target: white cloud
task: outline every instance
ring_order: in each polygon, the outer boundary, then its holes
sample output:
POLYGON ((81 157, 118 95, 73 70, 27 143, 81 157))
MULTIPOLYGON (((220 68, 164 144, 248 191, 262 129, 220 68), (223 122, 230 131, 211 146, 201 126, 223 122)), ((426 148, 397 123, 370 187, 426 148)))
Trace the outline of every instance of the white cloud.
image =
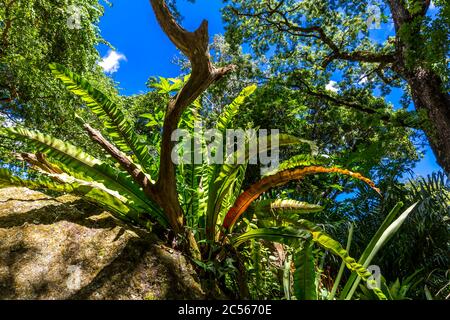
POLYGON ((120 66, 120 61, 127 61, 127 60, 126 56, 122 54, 115 51, 109 51, 107 55, 103 58, 101 62, 99 62, 99 65, 103 68, 104 72, 109 73, 114 73, 118 71, 120 66))
POLYGON ((325 89, 329 91, 336 92, 338 92, 339 89, 336 87, 337 83, 336 81, 329 80, 331 81, 326 85, 325 89))
POLYGON ((6 128, 16 127, 15 126, 17 125, 14 122, 7 118, 8 119, 4 119, 3 123, 1 125, 6 128))
POLYGON ((367 76, 363 76, 358 82, 359 85, 363 85, 367 83, 368 83, 368 79, 367 76))

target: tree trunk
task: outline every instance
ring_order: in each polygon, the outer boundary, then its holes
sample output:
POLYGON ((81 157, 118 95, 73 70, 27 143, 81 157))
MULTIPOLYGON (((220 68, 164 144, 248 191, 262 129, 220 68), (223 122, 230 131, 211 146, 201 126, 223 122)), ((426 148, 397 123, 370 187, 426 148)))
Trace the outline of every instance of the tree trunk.
POLYGON ((416 67, 406 75, 406 79, 410 87, 413 100, 417 110, 425 110, 429 118, 428 126, 423 128, 429 140, 430 145, 437 159, 438 164, 449 174, 450 172, 450 97, 449 93, 444 91, 444 86, 440 77, 433 72, 422 67, 416 67))
POLYGON ((415 56, 421 49, 424 40, 421 31, 423 25, 423 21, 431 2, 428 0, 422 0, 422 10, 413 14, 407 8, 404 1, 396 0, 388 0, 394 22, 396 31, 396 44, 398 56, 397 63, 393 65, 393 70, 403 77, 408 83, 415 106, 418 111, 425 110, 429 119, 427 126, 423 129, 428 138, 431 147, 437 159, 438 164, 444 169, 447 174, 450 174, 450 96, 448 91, 444 91, 444 85, 442 80, 438 75, 423 64, 423 56, 415 56), (401 37, 401 29, 408 31, 412 39, 405 37, 401 37), (413 63, 407 63, 408 58, 415 57, 414 66, 409 66, 413 63))

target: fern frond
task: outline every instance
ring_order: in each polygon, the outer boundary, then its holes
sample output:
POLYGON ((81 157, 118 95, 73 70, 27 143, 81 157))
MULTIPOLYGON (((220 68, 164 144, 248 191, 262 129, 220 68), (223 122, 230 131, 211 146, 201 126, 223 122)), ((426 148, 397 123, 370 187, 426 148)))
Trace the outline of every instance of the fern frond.
POLYGON ((152 159, 145 139, 135 133, 131 122, 122 111, 121 107, 114 102, 102 92, 96 89, 87 81, 80 76, 70 71, 62 65, 56 64, 51 64, 50 68, 55 77, 61 80, 68 90, 80 97, 96 116, 98 116, 104 123, 104 127, 115 144, 120 150, 127 154, 132 152, 135 161, 141 165, 144 171, 148 171, 152 164, 152 159))

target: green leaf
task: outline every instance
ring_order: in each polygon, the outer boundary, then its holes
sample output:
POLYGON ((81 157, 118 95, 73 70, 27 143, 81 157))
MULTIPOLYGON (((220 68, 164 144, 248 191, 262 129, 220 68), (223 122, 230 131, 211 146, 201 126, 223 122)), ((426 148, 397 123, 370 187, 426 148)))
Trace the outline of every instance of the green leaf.
MULTIPOLYGON (((308 155, 300 154, 293 157, 281 163, 280 164, 277 169, 274 170, 265 174, 264 176, 270 176, 282 171, 293 169, 301 167, 305 167, 313 165, 323 165, 326 163, 326 159, 315 157, 308 155)), ((298 144, 303 143, 307 140, 299 139, 298 144)), ((313 144, 313 142, 309 142, 307 143, 313 144)))
POLYGON ((309 241, 304 244, 303 249, 297 250, 294 254, 294 261, 295 265, 294 278, 294 294, 298 300, 318 300, 318 292, 317 294, 315 279, 316 281, 315 258, 313 252, 313 244, 309 241))
POLYGON ((55 77, 63 82, 67 89, 82 99, 91 110, 95 114, 104 122, 104 126, 109 135, 117 147, 125 153, 132 152, 135 160, 142 166, 143 170, 147 172, 152 164, 152 158, 148 149, 146 140, 142 137, 136 134, 130 121, 125 115, 119 106, 100 91, 96 89, 88 82, 78 75, 70 71, 63 66, 58 64, 51 64, 50 68, 55 77))
POLYGON ((315 205, 290 199, 276 199, 278 200, 270 199, 265 199, 267 200, 262 200, 255 203, 254 208, 255 213, 265 215, 268 211, 274 215, 279 216, 285 213, 293 213, 298 214, 311 213, 315 213, 323 211, 323 207, 319 205, 315 205))
POLYGON ((257 88, 257 85, 252 85, 245 88, 231 104, 224 108, 223 112, 219 117, 217 123, 216 128, 222 132, 225 132, 226 129, 230 129, 233 120, 239 112, 240 107, 244 104, 245 100, 251 95, 252 95, 257 88))
POLYGON ((290 254, 286 259, 284 264, 283 275, 283 289, 286 300, 291 300, 291 268, 292 258, 290 254))
POLYGON ((124 203, 123 198, 118 197, 110 190, 101 190, 88 182, 81 184, 77 182, 71 183, 58 183, 46 178, 40 178, 32 180, 23 179, 13 175, 9 170, 0 167, 0 187, 15 186, 22 186, 34 190, 43 190, 41 189, 74 194, 80 196, 85 199, 99 204, 121 219, 130 222, 134 222, 139 224, 143 227, 148 227, 148 220, 141 219, 143 215, 128 205, 126 199, 124 203))
POLYGON ((59 184, 52 181, 47 178, 41 178, 33 180, 29 180, 23 179, 12 174, 8 169, 4 168, 0 168, 0 188, 18 186, 26 187, 33 190, 46 189, 51 191, 60 192, 72 192, 74 188, 70 185, 66 184, 59 184))
POLYGON ((387 299, 380 288, 376 287, 376 282, 369 279, 372 275, 365 267, 358 263, 357 263, 355 259, 349 256, 348 252, 335 240, 321 231, 319 227, 310 221, 303 220, 298 222, 299 227, 295 228, 291 227, 284 227, 264 228, 252 230, 232 239, 231 241, 236 247, 251 239, 262 239, 270 241, 283 243, 290 245, 301 239, 308 239, 311 235, 313 241, 326 250, 340 257, 345 263, 348 269, 355 272, 365 281, 371 284, 371 288, 381 301, 387 299))
POLYGON ((259 239, 276 242, 283 243, 289 245, 296 241, 300 239, 306 239, 309 237, 309 233, 305 230, 289 227, 274 227, 272 228, 262 228, 251 230, 243 234, 238 236, 231 239, 232 244, 237 247, 247 241, 254 239, 259 239))
MULTIPOLYGON (((332 290, 329 296, 328 295, 328 300, 334 300, 335 296, 341 280, 345 269, 345 262, 342 262, 337 276, 334 282, 332 290)), ((354 228, 354 224, 352 223, 349 229, 348 237, 347 240, 346 251, 350 253, 350 249, 353 237, 354 228)))
POLYGON ((71 144, 41 133, 32 131, 22 128, 0 128, 0 135, 17 140, 27 141, 33 145, 37 150, 44 153, 64 171, 75 178, 87 181, 94 181, 102 184, 107 188, 118 192, 129 200, 129 205, 157 219, 162 225, 167 226, 167 221, 160 208, 148 199, 140 188, 127 173, 118 170, 84 152, 71 144))
POLYGON ((387 299, 381 289, 376 286, 376 282, 373 280, 369 280, 372 275, 364 266, 356 262, 354 258, 350 257, 348 253, 338 242, 322 232, 317 230, 318 231, 312 231, 313 241, 315 242, 325 249, 339 256, 345 263, 348 269, 355 272, 360 277, 365 281, 371 284, 371 288, 381 301, 387 299))
MULTIPOLYGON (((404 222, 417 205, 417 203, 410 207, 399 216, 396 220, 392 222, 403 205, 402 203, 398 203, 386 218, 382 225, 378 230, 367 247, 366 248, 358 262, 366 268, 369 266, 372 260, 378 252, 399 229, 404 222)), ((354 275, 352 275, 347 282, 341 295, 344 299, 349 300, 351 299, 358 286, 360 279, 354 275)))
POLYGON ((430 301, 430 300, 434 300, 433 296, 430 291, 428 287, 428 286, 425 285, 424 290, 426 297, 426 299, 430 301))
MULTIPOLYGON (((208 199, 207 214, 207 232, 211 240, 214 237, 216 224, 221 224, 227 212, 233 205, 240 192, 240 186, 242 183, 245 173, 246 167, 250 157, 247 145, 245 155, 245 164, 230 164, 214 165, 209 175, 208 199), (230 197, 229 201, 224 201, 232 188, 234 188, 234 192, 230 197), (219 217, 222 212, 221 221, 219 217), (239 188, 234 187, 239 185, 239 188)), ((301 140, 293 136, 284 134, 273 135, 265 148, 258 148, 260 153, 265 152, 271 148, 271 143, 272 139, 278 139, 280 147, 295 145, 301 143, 301 140)), ((234 153, 238 159, 238 152, 234 153)))

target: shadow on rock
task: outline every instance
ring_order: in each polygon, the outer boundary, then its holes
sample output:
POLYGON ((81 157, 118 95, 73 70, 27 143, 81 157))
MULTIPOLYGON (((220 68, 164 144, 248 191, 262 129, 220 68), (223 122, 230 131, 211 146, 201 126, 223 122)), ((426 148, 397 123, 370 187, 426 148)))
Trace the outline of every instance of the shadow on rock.
POLYGON ((77 198, 68 196, 52 198, 41 193, 22 188, 0 189, 0 299, 203 299, 204 295, 191 265, 182 254, 166 247, 153 235, 139 229, 135 229, 123 224, 108 213, 77 198))

